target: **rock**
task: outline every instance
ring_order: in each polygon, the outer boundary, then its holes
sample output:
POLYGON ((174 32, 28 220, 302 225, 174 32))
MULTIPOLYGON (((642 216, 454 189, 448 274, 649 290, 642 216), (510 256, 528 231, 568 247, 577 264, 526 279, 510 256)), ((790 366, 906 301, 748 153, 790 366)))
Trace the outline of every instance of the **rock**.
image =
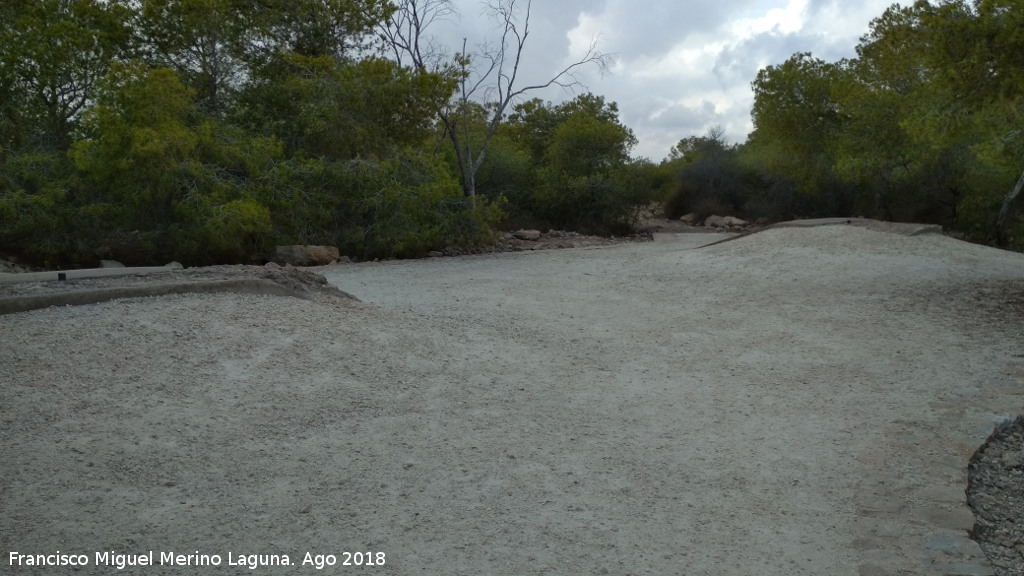
POLYGON ((688 225, 693 226, 697 226, 700 222, 699 216, 695 213, 690 213, 680 217, 680 221, 688 225))
POLYGON ((533 241, 539 240, 543 234, 538 230, 519 230, 513 233, 514 237, 522 240, 533 241))
POLYGON ((443 256, 443 253, 439 251, 430 251, 427 255, 431 258, 439 258, 443 256))
POLYGON ((341 257, 338 248, 331 246, 294 245, 292 246, 277 246, 274 255, 270 260, 279 264, 297 266, 315 266, 331 264, 341 257))
POLYGON ((723 223, 723 217, 715 215, 712 215, 707 217, 704 221, 704 226, 709 227, 713 227, 717 228, 726 227, 723 223))
POLYGON ((1024 466, 1024 452, 1020 451, 1010 451, 1004 453, 1001 458, 1002 465, 1008 468, 1012 468, 1024 466))
POLYGON ((124 268, 125 266, 121 263, 117 261, 111 260, 100 260, 100 268, 124 268))
POLYGON ((173 261, 164 266, 167 268, 175 270, 180 270, 184 268, 184 266, 180 263, 176 261, 173 261))
POLYGON ((704 222, 704 225, 708 227, 723 228, 729 228, 746 226, 749 222, 730 216, 721 217, 721 216, 712 215, 707 217, 704 222))

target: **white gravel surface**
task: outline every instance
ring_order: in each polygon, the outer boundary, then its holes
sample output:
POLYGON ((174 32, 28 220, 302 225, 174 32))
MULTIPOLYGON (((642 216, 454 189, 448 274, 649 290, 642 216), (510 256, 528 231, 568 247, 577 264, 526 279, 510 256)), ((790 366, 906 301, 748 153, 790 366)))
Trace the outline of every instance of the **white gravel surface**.
MULTIPOLYGON (((306 554, 334 554, 340 564, 320 572, 393 574, 612 574, 771 575, 990 574, 976 544, 966 538, 972 518, 964 502, 967 461, 998 420, 1024 411, 1023 314, 1004 302, 1024 287, 1024 257, 935 235, 907 237, 854 227, 833 226, 809 229, 776 229, 695 251, 679 237, 647 244, 330 267, 321 270, 333 284, 363 300, 310 301, 282 297, 220 294, 137 299, 0 316, 0 573, 72 573, 65 568, 10 567, 9 554, 86 554, 90 563, 77 574, 113 574, 117 568, 96 565, 96 552, 219 555, 221 567, 176 566, 134 573, 199 574, 249 572, 228 562, 276 553, 300 564, 306 554), (341 567, 345 552, 385 552, 383 567, 341 567)), ((263 574, 318 573, 313 566, 256 568, 263 574)))

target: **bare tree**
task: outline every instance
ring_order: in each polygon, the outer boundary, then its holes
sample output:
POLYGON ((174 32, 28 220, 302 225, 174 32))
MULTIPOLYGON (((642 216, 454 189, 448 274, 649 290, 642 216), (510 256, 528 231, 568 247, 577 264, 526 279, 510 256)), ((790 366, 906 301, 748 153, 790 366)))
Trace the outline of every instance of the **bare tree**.
POLYGON ((443 67, 444 54, 425 35, 427 30, 437 21, 446 19, 458 15, 451 0, 401 0, 395 3, 397 8, 386 23, 381 29, 381 37, 394 56, 396 62, 401 66, 410 65, 423 71, 437 71, 443 67))
POLYGON ((520 0, 494 0, 488 7, 502 29, 500 39, 496 45, 482 47, 477 54, 469 54, 464 39, 461 53, 456 55, 453 62, 447 62, 431 43, 425 40, 427 29, 432 22, 456 14, 451 0, 397 0, 397 8, 382 36, 394 52, 398 63, 408 62, 420 70, 454 75, 458 83, 457 95, 437 114, 457 157, 463 189, 467 196, 474 197, 476 193, 476 174, 485 159, 489 144, 510 105, 529 92, 555 86, 571 89, 582 86, 577 74, 583 66, 593 64, 606 71, 609 57, 597 51, 596 42, 592 43, 583 57, 562 69, 547 82, 520 87, 516 83, 530 31, 529 24, 533 0, 526 0, 524 10, 519 14, 520 0), (483 138, 476 148, 470 137, 469 114, 470 104, 481 99, 488 102, 488 117, 483 138))

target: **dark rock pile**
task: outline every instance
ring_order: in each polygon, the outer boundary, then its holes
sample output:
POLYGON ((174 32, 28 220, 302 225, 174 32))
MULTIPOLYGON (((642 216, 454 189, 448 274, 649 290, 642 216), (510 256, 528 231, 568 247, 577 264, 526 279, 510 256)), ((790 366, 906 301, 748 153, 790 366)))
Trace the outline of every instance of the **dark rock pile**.
POLYGON ((972 536, 980 545, 993 565, 997 576, 1024 576, 1024 416, 998 428, 972 458, 969 467, 968 502, 975 514, 976 522, 972 536))

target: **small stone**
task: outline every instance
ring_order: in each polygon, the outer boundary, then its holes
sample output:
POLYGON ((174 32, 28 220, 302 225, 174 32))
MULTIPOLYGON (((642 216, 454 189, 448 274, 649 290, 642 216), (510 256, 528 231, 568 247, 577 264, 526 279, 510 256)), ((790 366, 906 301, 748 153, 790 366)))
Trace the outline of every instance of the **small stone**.
POLYGON ((1005 452, 1001 457, 1001 461, 1004 467, 1011 468, 1024 466, 1024 452, 1020 451, 1013 451, 1009 452, 1005 452))
POLYGON ((125 266, 121 263, 117 261, 111 260, 100 260, 100 268, 124 268, 125 266))

